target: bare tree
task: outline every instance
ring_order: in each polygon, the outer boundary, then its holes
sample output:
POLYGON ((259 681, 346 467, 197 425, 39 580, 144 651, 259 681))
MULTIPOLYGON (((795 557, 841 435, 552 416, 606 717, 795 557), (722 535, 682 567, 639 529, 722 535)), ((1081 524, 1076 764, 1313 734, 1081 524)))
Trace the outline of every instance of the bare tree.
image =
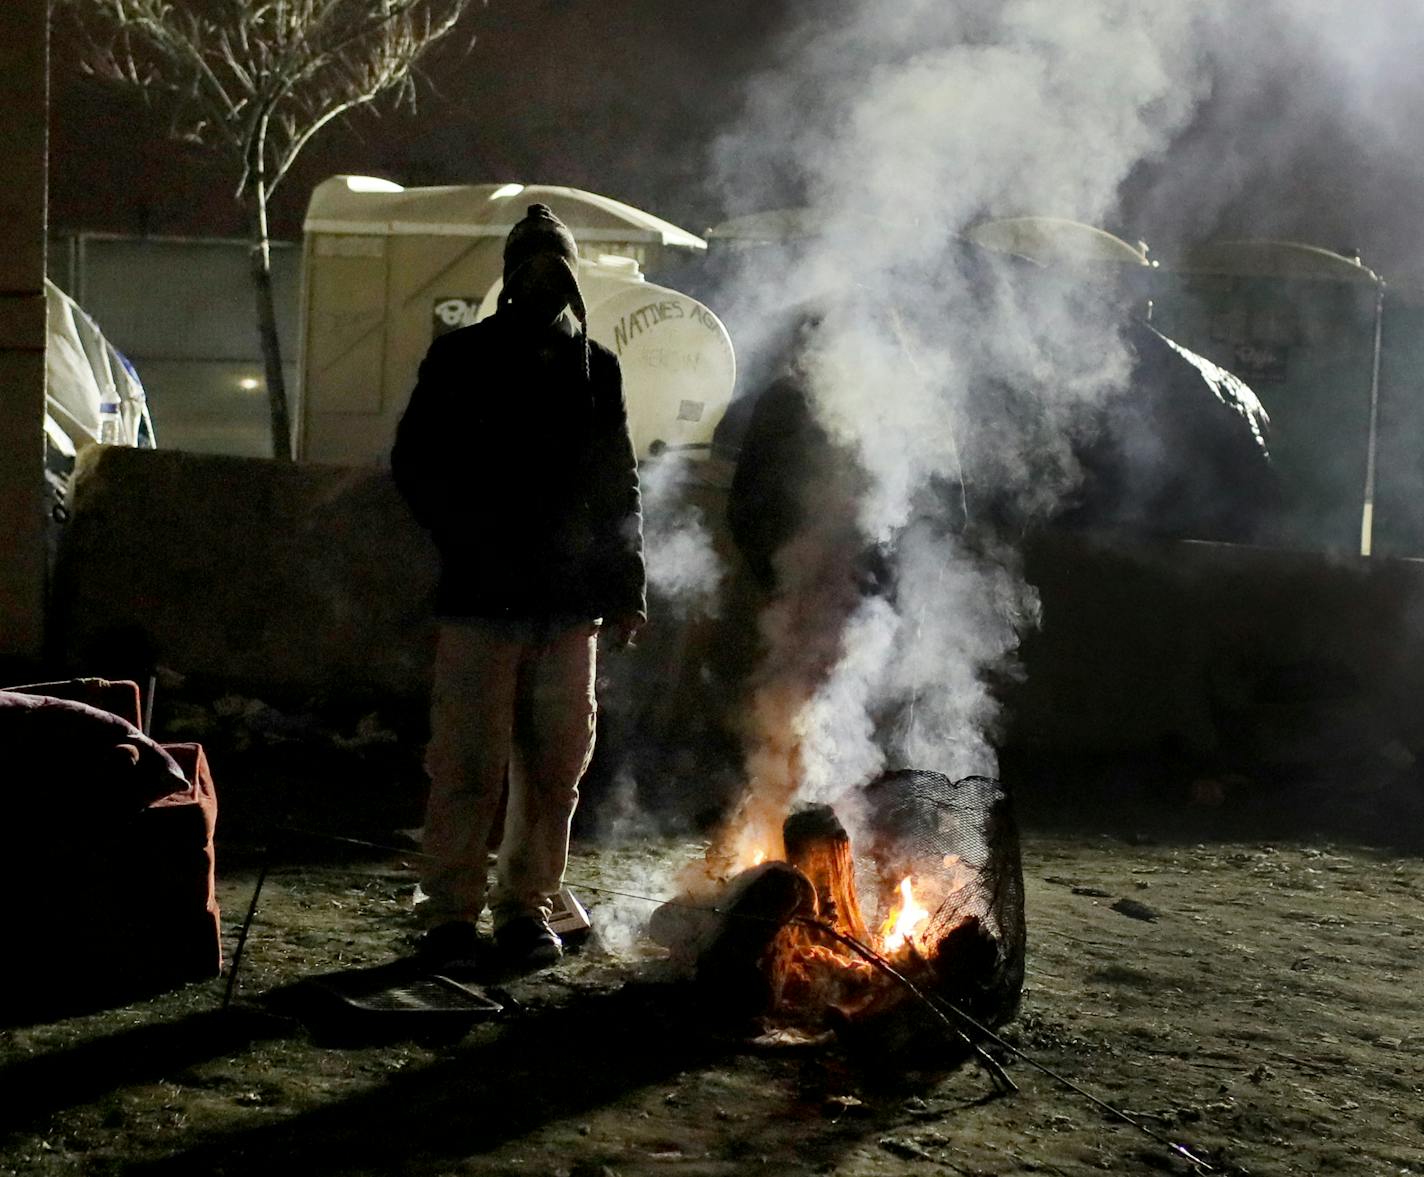
POLYGON ((414 66, 433 45, 453 31, 472 0, 54 0, 77 19, 82 38, 84 69, 98 77, 136 91, 149 103, 162 102, 170 116, 170 134, 176 139, 212 146, 230 157, 238 174, 236 197, 246 210, 251 244, 251 268, 270 407, 274 456, 291 460, 290 414, 272 294, 268 210, 273 195, 308 142, 334 119, 387 95, 398 102, 415 100, 414 66))

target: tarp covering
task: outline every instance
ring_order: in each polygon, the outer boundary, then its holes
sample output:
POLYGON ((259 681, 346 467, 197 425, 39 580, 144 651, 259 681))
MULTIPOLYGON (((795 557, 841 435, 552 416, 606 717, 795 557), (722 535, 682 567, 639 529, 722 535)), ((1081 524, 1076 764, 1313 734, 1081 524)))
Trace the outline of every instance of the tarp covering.
MULTIPOLYGON (((1072 446, 1083 473, 1081 484, 1057 510, 1057 521, 1071 526, 1124 528, 1137 535, 1225 541, 1258 541, 1268 534, 1280 501, 1268 450, 1269 421, 1259 399, 1242 381, 1138 320, 1129 320, 1120 329, 1134 363, 1122 394, 1099 408, 1095 421, 1072 446)), ((795 376, 797 352, 783 356, 784 375, 766 388, 736 402, 744 432, 727 443, 739 445, 740 455, 728 501, 728 521, 737 544, 763 580, 771 580, 773 555, 799 531, 808 510, 835 510, 853 518, 852 504, 836 499, 827 488, 846 485, 844 470, 855 464, 850 451, 834 443, 816 417, 808 389, 795 376)), ((1015 391, 1002 382, 988 382, 976 392, 975 411, 985 421, 1012 418, 1015 391)), ((965 476, 971 493, 994 519, 1008 506, 997 502, 993 486, 974 486, 972 454, 965 476)))
POLYGON ((52 282, 47 282, 48 344, 46 358, 48 416, 76 450, 100 440, 100 405, 107 397, 118 400, 123 444, 153 446, 154 435, 142 384, 132 365, 107 339, 91 317, 52 282))

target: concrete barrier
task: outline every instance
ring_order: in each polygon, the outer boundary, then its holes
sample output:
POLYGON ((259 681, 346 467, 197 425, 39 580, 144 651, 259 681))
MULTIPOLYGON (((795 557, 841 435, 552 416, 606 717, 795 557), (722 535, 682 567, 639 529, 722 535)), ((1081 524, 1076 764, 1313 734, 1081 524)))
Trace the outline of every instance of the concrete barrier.
MULTIPOLYGON (((1131 754, 1170 746, 1206 760, 1247 761, 1261 757, 1374 754, 1392 744, 1424 757, 1424 561, 1350 557, 1188 542, 1149 542, 1049 530, 1028 541, 1024 572, 1042 595, 1043 625, 1023 647, 1024 680, 1009 691, 1009 741, 1066 754, 1131 754)), ((436 555, 383 471, 159 451, 110 449, 86 460, 77 479, 74 514, 62 543, 54 597, 54 624, 64 664, 85 673, 135 673, 106 659, 117 649, 143 643, 163 665, 272 702, 341 695, 419 702, 426 694, 434 634, 431 611, 436 555)), ((757 637, 751 602, 730 594, 718 621, 700 623, 697 651, 683 650, 684 629, 661 617, 647 648, 624 672, 642 686, 633 714, 650 702, 663 718, 652 726, 698 739, 686 718, 689 682, 710 647, 744 649, 747 662, 757 637)), ((732 673, 717 680, 730 707, 738 690, 732 673)))
POLYGON ((66 666, 98 672, 143 646, 164 666, 270 699, 297 699, 311 694, 416 697, 426 692, 434 635, 430 605, 438 565, 432 545, 406 511, 387 472, 374 468, 348 468, 179 452, 113 448, 91 451, 76 477, 73 515, 61 543, 52 603, 57 653, 66 666))
POLYGON ((1419 755, 1424 748, 1424 560, 1359 557, 1195 542, 1151 542, 1051 531, 1035 536, 1025 551, 1025 575, 1042 595, 1042 625, 1023 647, 1025 680, 1012 691, 1013 739, 1066 753, 1126 753, 1176 746, 1188 753, 1240 762, 1287 756, 1328 758, 1397 744, 1419 755))

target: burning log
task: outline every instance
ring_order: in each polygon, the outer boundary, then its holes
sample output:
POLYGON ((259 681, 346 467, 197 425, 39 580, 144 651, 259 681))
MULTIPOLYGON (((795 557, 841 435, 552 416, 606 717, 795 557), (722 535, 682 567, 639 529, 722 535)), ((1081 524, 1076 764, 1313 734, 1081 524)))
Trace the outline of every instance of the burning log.
MULTIPOLYGON (((858 1000, 874 980, 872 971, 831 936, 801 924, 785 928, 777 936, 768 959, 774 1006, 781 1011, 796 1011, 817 1020, 821 1011, 843 1002, 858 1000)), ((870 935, 859 904, 850 839, 834 810, 829 805, 814 805, 791 814, 782 825, 787 861, 809 880, 817 899, 812 917, 851 937, 866 943, 870 935)))
MULTIPOLYGON (((944 1018, 925 1006, 910 989, 877 976, 877 984, 861 993, 856 1000, 838 1002, 827 1010, 826 1023, 849 1049, 864 1059, 896 1060, 897 1065, 917 1062, 929 1065, 968 1056, 974 1039, 962 1033, 944 1034, 944 1018)), ((896 971, 920 990, 958 1011, 967 1012, 982 1006, 999 957, 999 944, 976 916, 969 916, 923 953, 913 940, 902 943, 891 959, 896 971)))
POLYGON ((869 933, 861 911, 855 885, 854 867, 849 836, 833 809, 828 805, 816 805, 799 810, 784 820, 783 833, 787 861, 801 871, 815 888, 817 902, 817 917, 856 939, 868 941, 869 933))
POLYGON ((732 1017, 754 1017, 769 1012, 775 1003, 775 946, 795 916, 815 916, 818 902, 812 884, 801 871, 786 862, 767 862, 740 873, 719 893, 710 897, 683 896, 656 911, 648 927, 653 939, 671 950, 674 957, 693 963, 697 982, 709 997, 711 1005, 732 1017))
POLYGON ((809 880, 793 865, 772 861, 744 873, 734 899, 726 909, 726 919, 718 936, 699 958, 696 975, 698 983, 730 1012, 736 1015, 753 1016, 769 1013, 776 1003, 779 974, 774 962, 779 956, 778 945, 792 919, 798 915, 814 915, 817 900, 809 880))

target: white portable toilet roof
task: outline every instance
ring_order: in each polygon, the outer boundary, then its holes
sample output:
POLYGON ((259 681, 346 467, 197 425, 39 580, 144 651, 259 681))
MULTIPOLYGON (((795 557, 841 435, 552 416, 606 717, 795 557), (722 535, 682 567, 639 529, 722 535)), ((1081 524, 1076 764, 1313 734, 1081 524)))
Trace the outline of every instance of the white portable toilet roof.
POLYGON ((1380 278, 1358 259, 1316 246, 1295 242, 1272 240, 1228 240, 1203 244, 1186 250, 1171 269, 1189 274, 1292 279, 1317 279, 1346 283, 1377 284, 1380 278))
POLYGON ((1045 217, 1016 217, 983 222, 968 230, 964 235, 969 241, 986 248, 1022 257, 1041 264, 1069 262, 1142 266, 1151 265, 1145 247, 1132 245, 1106 230, 1068 219, 1045 217))
POLYGON ((325 180, 314 189, 303 226, 306 233, 475 237, 505 236, 532 203, 545 203, 583 241, 642 242, 705 251, 704 239, 649 213, 608 197, 568 187, 516 183, 410 188, 368 177, 340 175, 325 180))

